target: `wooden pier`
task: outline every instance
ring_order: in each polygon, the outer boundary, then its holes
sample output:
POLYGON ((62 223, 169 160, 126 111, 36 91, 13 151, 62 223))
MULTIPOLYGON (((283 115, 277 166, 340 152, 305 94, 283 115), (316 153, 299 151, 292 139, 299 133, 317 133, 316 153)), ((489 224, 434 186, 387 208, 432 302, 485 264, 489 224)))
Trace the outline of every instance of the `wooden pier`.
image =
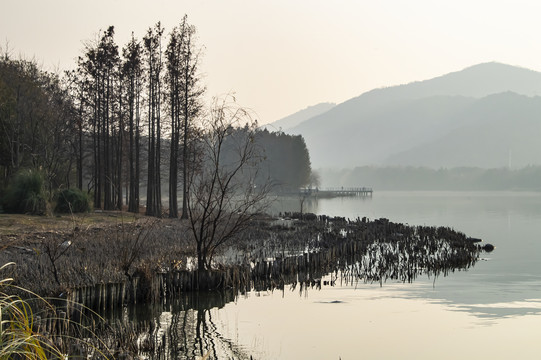
POLYGON ((335 197, 353 197, 357 196, 362 197, 371 197, 373 192, 372 188, 366 187, 341 187, 337 188, 321 188, 323 189, 315 188, 304 188, 300 189, 300 195, 305 196, 310 196, 326 198, 335 197))

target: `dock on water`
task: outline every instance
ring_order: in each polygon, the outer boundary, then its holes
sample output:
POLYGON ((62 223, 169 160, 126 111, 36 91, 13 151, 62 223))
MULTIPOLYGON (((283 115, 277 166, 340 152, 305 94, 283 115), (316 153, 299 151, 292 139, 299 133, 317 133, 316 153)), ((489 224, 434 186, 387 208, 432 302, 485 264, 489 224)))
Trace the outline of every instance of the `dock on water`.
POLYGON ((301 188, 299 191, 300 195, 305 196, 323 197, 327 198, 334 197, 353 197, 357 196, 362 197, 371 197, 373 192, 372 188, 368 187, 341 187, 337 188, 321 188, 323 189, 315 188, 301 188))

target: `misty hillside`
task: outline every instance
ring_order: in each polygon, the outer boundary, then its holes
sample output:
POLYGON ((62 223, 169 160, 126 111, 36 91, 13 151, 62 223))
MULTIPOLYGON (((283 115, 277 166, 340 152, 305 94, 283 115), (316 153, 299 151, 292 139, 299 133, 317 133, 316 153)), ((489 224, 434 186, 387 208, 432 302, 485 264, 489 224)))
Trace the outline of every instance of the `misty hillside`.
POLYGON ((293 114, 285 117, 279 120, 273 122, 264 126, 267 130, 272 131, 280 131, 278 130, 286 131, 290 129, 311 118, 326 112, 333 108, 336 104, 327 102, 325 103, 321 103, 308 107, 293 114))
POLYGON ((511 156, 511 165, 515 167, 541 163, 541 142, 536 139, 541 139, 541 98, 535 95, 541 94, 541 73, 525 69, 497 63, 487 63, 470 67, 463 70, 425 81, 370 91, 336 106, 324 113, 313 117, 288 131, 294 134, 302 134, 306 141, 314 167, 351 167, 367 165, 405 165, 438 167, 471 166, 488 167, 507 166, 511 156))
POLYGON ((495 168, 507 166, 518 168, 541 163, 541 97, 528 97, 509 92, 486 97, 476 101, 465 109, 462 113, 448 120, 457 123, 462 122, 461 126, 432 140, 391 156, 384 161, 384 165, 406 165, 425 166, 435 168, 442 167, 475 166, 486 168, 495 168))

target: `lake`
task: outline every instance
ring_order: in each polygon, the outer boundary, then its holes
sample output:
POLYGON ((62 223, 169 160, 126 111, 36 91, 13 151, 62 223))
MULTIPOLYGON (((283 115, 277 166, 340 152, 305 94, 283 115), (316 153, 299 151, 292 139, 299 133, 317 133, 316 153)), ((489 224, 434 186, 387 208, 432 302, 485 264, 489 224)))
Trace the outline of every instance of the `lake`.
MULTIPOLYGON (((483 253, 475 266, 467 271, 457 271, 446 277, 419 277, 412 283, 387 282, 383 284, 345 283, 337 281, 336 286, 323 286, 321 290, 296 288, 263 292, 252 292, 213 303, 201 298, 190 301, 191 305, 169 306, 153 312, 168 347, 175 346, 184 350, 165 358, 188 358, 192 355, 209 354, 211 358, 298 359, 480 359, 538 358, 541 353, 541 236, 541 193, 521 192, 375 192, 371 198, 339 198, 304 201, 304 211, 349 218, 366 217, 373 219, 384 217, 392 221, 418 225, 448 226, 497 246, 493 253, 483 253), (207 306, 196 306, 206 301, 207 306)), ((277 211, 300 211, 299 199, 282 199, 274 205, 277 211)))

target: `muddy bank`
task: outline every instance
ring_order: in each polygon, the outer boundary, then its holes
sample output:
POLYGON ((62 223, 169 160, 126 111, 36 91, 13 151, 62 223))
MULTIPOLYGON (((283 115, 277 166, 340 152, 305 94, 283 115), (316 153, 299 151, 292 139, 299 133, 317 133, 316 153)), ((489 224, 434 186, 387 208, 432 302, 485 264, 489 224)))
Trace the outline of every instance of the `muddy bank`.
POLYGON ((15 262, 17 267, 12 267, 1 276, 14 278, 16 283, 40 295, 57 297, 67 295, 72 288, 91 287, 113 283, 122 283, 154 273, 164 266, 180 266, 195 252, 188 239, 188 233, 184 225, 177 220, 136 217, 116 212, 114 219, 104 212, 102 222, 94 213, 92 222, 88 223, 85 218, 77 219, 71 223, 56 227, 54 223, 33 227, 30 232, 19 228, 12 232, 4 228, 1 235, 0 263, 15 262))

